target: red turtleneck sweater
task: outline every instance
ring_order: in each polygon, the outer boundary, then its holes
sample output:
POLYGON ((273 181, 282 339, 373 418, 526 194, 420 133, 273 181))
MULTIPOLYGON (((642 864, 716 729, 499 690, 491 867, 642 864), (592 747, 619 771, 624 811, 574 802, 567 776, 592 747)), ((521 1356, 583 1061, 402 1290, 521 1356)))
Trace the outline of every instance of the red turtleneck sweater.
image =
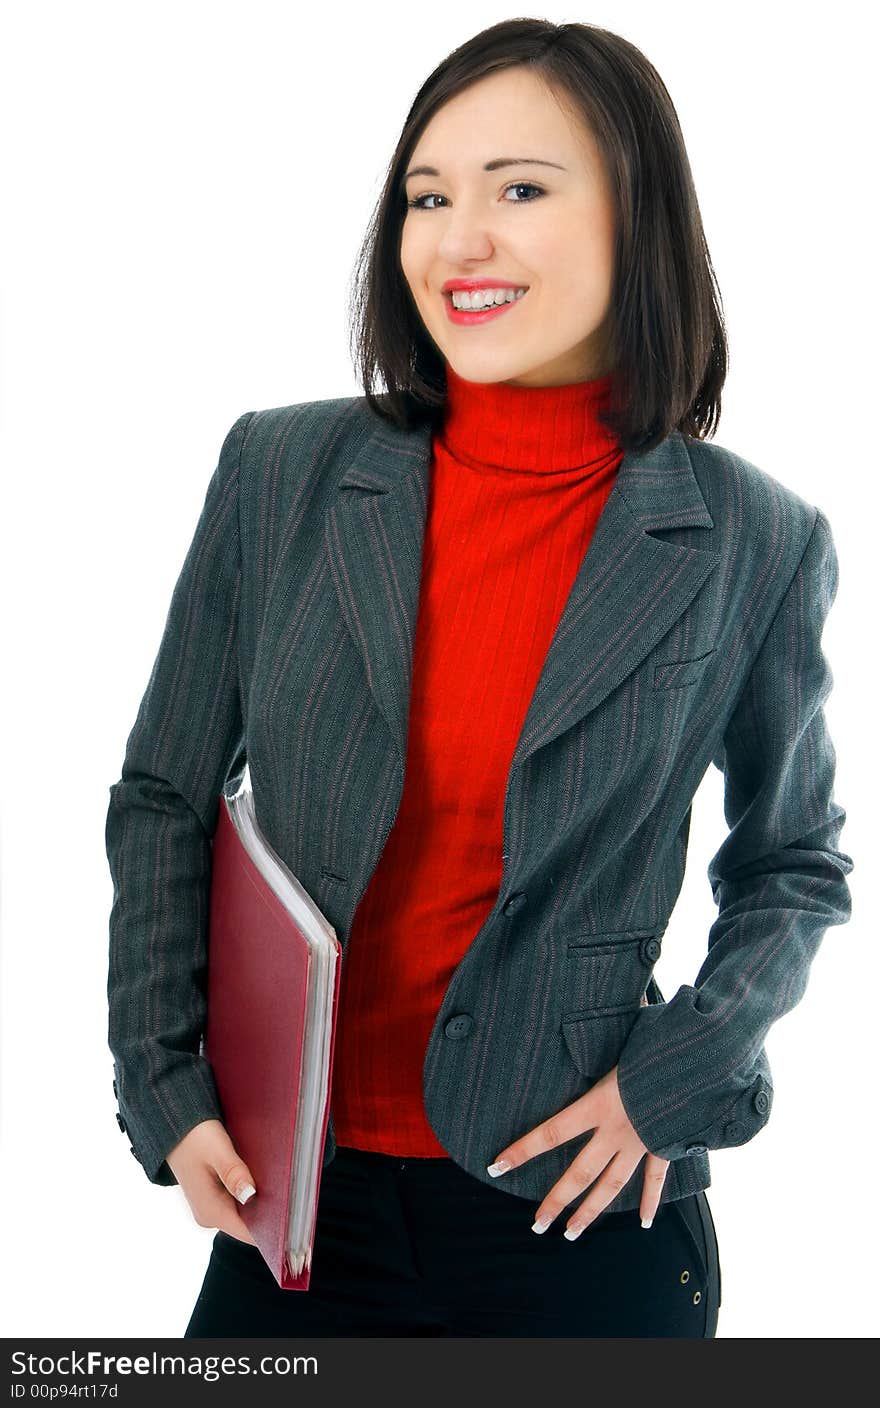
POLYGON ((447 363, 447 401, 442 432, 434 437, 414 658, 404 787, 399 812, 355 917, 342 967, 332 1097, 337 1144, 414 1157, 447 1155, 423 1112, 422 1069, 427 1041, 451 975, 494 905, 502 878, 503 804, 510 763, 550 642, 621 461, 620 445, 597 421, 597 408, 606 404, 611 378, 540 388, 466 382, 447 363))

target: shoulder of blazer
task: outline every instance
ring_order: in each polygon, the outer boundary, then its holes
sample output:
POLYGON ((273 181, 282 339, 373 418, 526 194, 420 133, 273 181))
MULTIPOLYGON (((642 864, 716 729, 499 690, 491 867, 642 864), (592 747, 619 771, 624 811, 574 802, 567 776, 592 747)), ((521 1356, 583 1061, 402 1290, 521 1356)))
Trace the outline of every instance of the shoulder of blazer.
POLYGON ((248 424, 242 448, 242 464, 249 477, 259 477, 263 472, 295 476, 301 480, 319 471, 332 473, 332 466, 338 465, 340 476, 359 447, 382 423, 362 395, 309 401, 254 411, 248 424))
POLYGON ((780 578, 790 579, 812 534, 820 509, 767 471, 721 445, 686 435, 684 439, 694 473, 714 521, 713 542, 727 550, 740 569, 760 573, 770 570, 780 578))

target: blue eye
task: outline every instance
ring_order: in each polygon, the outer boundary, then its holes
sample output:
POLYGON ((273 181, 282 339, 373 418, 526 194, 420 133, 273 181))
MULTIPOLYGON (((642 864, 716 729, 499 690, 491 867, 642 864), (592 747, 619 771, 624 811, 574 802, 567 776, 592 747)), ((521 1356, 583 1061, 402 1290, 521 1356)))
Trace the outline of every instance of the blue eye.
MULTIPOLYGON (((507 190, 516 189, 524 189, 536 191, 540 197, 545 193, 541 187, 527 182, 516 182, 505 188, 505 195, 507 190)), ((527 201, 516 201, 510 203, 531 203, 529 201, 538 197, 532 197, 527 201)))
MULTIPOLYGON (((516 204, 530 203, 546 193, 542 187, 531 183, 521 181, 512 183, 505 188, 505 194, 511 189, 523 189, 537 192, 537 196, 533 196, 526 199, 513 201, 507 203, 516 204)), ((436 193, 427 193, 407 202, 408 207, 412 209, 426 210, 430 208, 422 204, 425 200, 438 198, 436 193)))

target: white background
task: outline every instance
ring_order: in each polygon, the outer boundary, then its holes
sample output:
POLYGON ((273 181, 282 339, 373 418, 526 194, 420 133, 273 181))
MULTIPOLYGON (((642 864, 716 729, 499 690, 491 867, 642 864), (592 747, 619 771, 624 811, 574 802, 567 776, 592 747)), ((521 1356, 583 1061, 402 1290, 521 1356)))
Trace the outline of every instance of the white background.
MULTIPOLYGON (((200 1286, 214 1234, 195 1225, 181 1190, 150 1185, 117 1128, 105 1024, 110 881, 102 837, 109 795, 158 644, 170 598, 226 431, 243 411, 360 393, 348 351, 347 300, 354 259, 411 99, 445 53, 485 26, 528 10, 451 0, 431 10, 380 0, 365 7, 153 0, 151 5, 81 1, 5 8, 0 49, 3 217, 0 430, 4 468, 5 756, 2 936, 2 1312, 4 1336, 182 1336, 200 1286)), ((716 442, 746 457, 827 513, 838 549, 841 585, 823 640, 836 682, 826 713, 838 758, 836 796, 849 814, 840 845, 854 858, 852 922, 828 930, 802 1003, 772 1030, 768 1042, 776 1092, 769 1126, 742 1148, 713 1153, 710 1198, 721 1245, 723 1294, 718 1337, 869 1337, 877 1332, 877 917, 868 907, 876 843, 876 704, 868 675, 877 651, 876 223, 870 209, 876 130, 870 9, 784 4, 615 3, 577 11, 546 4, 536 15, 605 25, 637 43, 663 76, 681 119, 728 322, 732 361, 716 442)), ((686 881, 667 934, 657 976, 667 997, 697 974, 715 912, 705 868, 724 835, 721 775, 712 767, 695 798, 686 881)))

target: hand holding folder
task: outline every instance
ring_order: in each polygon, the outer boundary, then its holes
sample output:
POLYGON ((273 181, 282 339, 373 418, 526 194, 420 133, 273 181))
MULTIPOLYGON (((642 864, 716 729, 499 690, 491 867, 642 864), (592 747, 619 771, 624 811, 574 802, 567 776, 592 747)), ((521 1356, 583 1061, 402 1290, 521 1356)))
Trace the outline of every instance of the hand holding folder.
POLYGON ((255 1193, 254 1176, 234 1145, 223 1123, 217 1117, 204 1119, 191 1129, 166 1157, 172 1173, 183 1190, 195 1219, 201 1226, 218 1228, 226 1235, 251 1245, 257 1245, 238 1209, 230 1204, 230 1196, 241 1204, 255 1193))
POLYGON ((258 827, 248 769, 236 793, 223 792, 213 844, 209 929, 207 1004, 204 1054, 211 1064, 227 1130, 238 1153, 252 1171, 258 1192, 241 1207, 241 1216, 281 1289, 308 1290, 324 1147, 328 1121, 342 952, 333 926, 268 843, 258 827))

